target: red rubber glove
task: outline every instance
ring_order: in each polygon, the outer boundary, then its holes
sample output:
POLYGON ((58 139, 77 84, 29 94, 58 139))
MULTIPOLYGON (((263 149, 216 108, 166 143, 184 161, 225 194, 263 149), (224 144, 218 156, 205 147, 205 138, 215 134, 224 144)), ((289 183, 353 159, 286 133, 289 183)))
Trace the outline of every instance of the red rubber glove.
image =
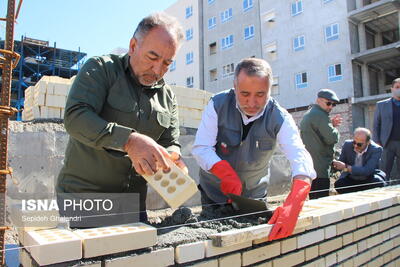
POLYGON ((220 187, 222 192, 226 195, 231 193, 232 194, 241 195, 242 191, 242 183, 239 177, 235 171, 231 166, 226 160, 221 160, 213 165, 210 171, 213 175, 217 176, 221 181, 220 187))
POLYGON ((269 235, 269 241, 286 237, 292 234, 296 225, 299 214, 303 206, 304 202, 307 197, 311 187, 309 183, 303 180, 298 179, 294 179, 291 192, 288 196, 283 205, 279 207, 275 210, 273 215, 267 224, 274 224, 274 225, 269 235))

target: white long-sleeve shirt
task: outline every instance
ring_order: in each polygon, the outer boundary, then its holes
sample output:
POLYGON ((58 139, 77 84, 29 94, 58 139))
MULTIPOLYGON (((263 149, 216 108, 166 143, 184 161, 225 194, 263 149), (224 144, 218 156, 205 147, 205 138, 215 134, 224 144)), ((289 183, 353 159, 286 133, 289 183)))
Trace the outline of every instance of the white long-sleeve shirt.
MULTIPOLYGON (((313 179, 316 178, 316 173, 314 169, 312 159, 309 153, 306 149, 302 141, 297 127, 292 117, 289 113, 286 113, 283 123, 277 135, 277 141, 281 149, 289 161, 292 171, 292 177, 299 175, 303 175, 313 179)), ((215 153, 215 146, 217 142, 218 124, 218 117, 214 108, 214 104, 212 100, 210 100, 202 115, 202 119, 197 132, 192 151, 192 153, 202 169, 207 171, 211 169, 214 164, 222 159, 215 153)), ((242 116, 243 122, 246 125, 262 116, 265 109, 257 115, 249 118, 236 106, 242 116)))

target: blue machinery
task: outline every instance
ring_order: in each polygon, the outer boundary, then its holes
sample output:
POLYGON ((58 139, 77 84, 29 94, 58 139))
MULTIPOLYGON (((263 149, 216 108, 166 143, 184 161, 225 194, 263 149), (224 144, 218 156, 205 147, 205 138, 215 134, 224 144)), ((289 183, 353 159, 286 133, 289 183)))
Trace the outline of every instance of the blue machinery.
MULTIPOLYGON (((43 75, 54 76, 59 76, 65 78, 70 78, 76 74, 84 62, 86 54, 79 51, 75 51, 57 48, 55 42, 53 46, 49 46, 49 42, 30 38, 22 36, 20 41, 14 41, 14 51, 20 54, 20 60, 13 72, 11 90, 11 106, 12 106, 19 110, 14 119, 21 120, 21 113, 24 103, 24 90, 30 86, 35 85, 43 75)), ((4 40, 0 40, 0 48, 4 49, 4 40)))

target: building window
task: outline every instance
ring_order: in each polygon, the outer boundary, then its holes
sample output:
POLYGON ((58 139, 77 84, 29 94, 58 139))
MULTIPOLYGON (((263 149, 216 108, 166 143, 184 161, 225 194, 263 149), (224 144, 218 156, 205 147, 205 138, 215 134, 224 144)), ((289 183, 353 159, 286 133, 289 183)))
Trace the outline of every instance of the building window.
POLYGON ((190 64, 193 63, 193 52, 190 52, 186 54, 186 64, 190 64))
POLYGON ((254 37, 254 25, 250 25, 252 26, 245 27, 244 32, 244 38, 245 40, 250 39, 254 37))
POLYGON ((176 60, 173 60, 169 67, 170 72, 174 71, 176 68, 176 60))
POLYGON ((233 12, 232 8, 230 8, 222 12, 221 13, 221 22, 225 22, 231 19, 233 14, 233 12))
POLYGON ((187 77, 186 80, 186 86, 190 88, 193 88, 194 79, 193 76, 189 76, 191 77, 187 77))
POLYGON ((224 38, 222 38, 221 44, 221 48, 224 49, 225 49, 229 48, 233 46, 233 35, 230 35, 224 38))
POLYGON ((253 6, 253 0, 243 0, 243 10, 246 11, 252 8, 253 6))
POLYGON ((273 77, 273 83, 271 87, 271 95, 279 95, 279 79, 276 75, 276 77, 273 77))
POLYGON ((339 38, 339 24, 337 23, 329 25, 325 29, 325 33, 326 41, 330 41, 335 40, 339 38))
POLYGON ((341 64, 335 64, 333 65, 329 65, 328 70, 328 80, 329 82, 333 82, 342 80, 342 75, 341 64))
POLYGON ((213 17, 208 19, 208 29, 211 29, 215 27, 216 25, 216 18, 215 16, 213 17))
POLYGON ((305 39, 304 35, 300 35, 302 36, 298 36, 293 39, 293 47, 294 51, 299 51, 304 49, 305 43, 305 39))
POLYGON ((193 10, 192 6, 188 6, 190 7, 186 7, 186 16, 184 17, 188 18, 192 16, 193 14, 193 10))
POLYGON ((217 79, 217 70, 216 68, 211 70, 210 71, 210 82, 216 81, 217 79))
POLYGON ((215 2, 215 0, 208 0, 208 4, 211 4, 215 2))
POLYGON ((291 15, 294 16, 295 16, 303 12, 302 0, 297 0, 293 2, 292 1, 291 8, 291 15))
POLYGON ((227 77, 233 75, 234 73, 234 63, 233 63, 223 66, 223 77, 227 77))
POLYGON ((307 88, 308 84, 308 82, 307 73, 305 72, 301 73, 299 73, 295 75, 295 79, 296 89, 307 88))
POLYGON ((209 46, 210 55, 216 54, 217 52, 217 46, 215 41, 213 44, 212 42, 209 46))
POLYGON ((186 30, 186 39, 187 41, 192 39, 193 37, 193 28, 189 28, 191 29, 186 30))

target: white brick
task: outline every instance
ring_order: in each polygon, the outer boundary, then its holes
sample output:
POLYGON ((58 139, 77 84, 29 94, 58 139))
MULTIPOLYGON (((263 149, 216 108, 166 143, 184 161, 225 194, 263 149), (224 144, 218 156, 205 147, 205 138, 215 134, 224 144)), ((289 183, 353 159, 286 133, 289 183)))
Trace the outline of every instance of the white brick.
POLYGON ((157 232, 155 228, 142 223, 136 223, 134 224, 130 224, 124 225, 77 230, 73 232, 83 240, 84 257, 87 258, 110 254, 143 248, 155 245, 157 241, 157 232))
POLYGON ((197 260, 202 259, 205 257, 205 244, 202 240, 198 242, 180 245, 176 247, 175 252, 175 261, 178 263, 183 263, 197 260))
POLYGON ((180 206, 196 193, 198 191, 197 186, 195 182, 192 178, 187 175, 170 160, 166 158, 171 169, 168 173, 164 173, 161 169, 153 175, 148 176, 146 175, 143 176, 155 191, 159 193, 162 198, 166 201, 171 208, 176 208, 180 206))
POLYGON ((240 253, 236 253, 231 255, 222 257, 218 259, 219 265, 219 267, 238 267, 242 266, 241 261, 241 255, 240 253))
POLYGON ((319 249, 318 245, 314 245, 316 246, 309 247, 305 249, 305 260, 308 261, 317 257, 318 257, 319 253, 319 249))
POLYGON ((342 234, 347 232, 352 231, 357 228, 357 224, 355 219, 352 219, 347 221, 339 223, 335 226, 337 226, 337 235, 342 235, 342 234))
POLYGON ((80 259, 82 258, 82 245, 81 240, 70 231, 63 229, 47 229, 49 230, 28 231, 25 236, 27 249, 38 264, 43 265, 53 264, 63 262, 80 259))
POLYGON ((316 260, 311 262, 304 265, 301 266, 303 267, 321 267, 326 266, 325 260, 324 258, 320 258, 316 260))
POLYGON ((219 264, 218 259, 214 259, 214 260, 203 261, 199 263, 193 265, 189 265, 187 266, 196 267, 219 267, 219 264))
POLYGON ((352 256, 357 254, 357 246, 358 245, 354 244, 338 251, 337 252, 337 261, 340 262, 349 258, 352 256))
POLYGON ((273 261, 273 266, 294 266, 304 262, 305 257, 304 254, 304 250, 300 250, 300 251, 287 254, 274 260, 273 261))
POLYGON ((207 257, 211 257, 227 253, 232 252, 246 248, 252 246, 252 241, 246 241, 246 242, 230 246, 224 247, 217 247, 212 244, 212 240, 207 240, 203 242, 205 242, 206 256, 207 257))
POLYGON ((23 248, 19 250, 19 260, 20 266, 27 267, 32 267, 34 266, 34 262, 31 257, 29 253, 24 249, 23 248))
POLYGON ((268 259, 275 257, 279 255, 280 255, 280 242, 274 242, 274 243, 261 247, 250 250, 242 253, 242 265, 245 266, 249 265, 268 259))
POLYGON ((312 215, 319 218, 319 226, 323 226, 327 225, 343 220, 343 212, 340 210, 324 210, 312 215))
POLYGON ((105 267, 123 267, 134 266, 157 267, 162 267, 172 265, 174 265, 174 248, 167 248, 165 249, 157 250, 151 252, 133 256, 129 256, 125 257, 115 258, 111 260, 105 260, 105 267))
POLYGON ((318 230, 306 233, 297 237, 297 243, 298 241, 297 247, 300 248, 316 243, 321 241, 324 240, 324 229, 318 229, 318 230))
POLYGON ((329 226, 324 228, 325 230, 325 239, 329 239, 329 238, 337 236, 336 235, 336 225, 331 225, 329 226))
POLYGON ((365 240, 363 240, 359 242, 358 241, 357 246, 358 252, 363 252, 361 251, 367 250, 367 241, 365 240))
POLYGON ((360 254, 355 257, 354 258, 354 265, 357 266, 361 266, 370 260, 370 252, 368 251, 365 252, 360 254))
POLYGON ((294 250, 297 249, 297 238, 295 237, 291 237, 293 238, 288 238, 281 241, 281 253, 284 254, 286 253, 294 250))
POLYGON ((55 107, 64 108, 66 103, 66 97, 64 96, 54 95, 50 94, 46 94, 46 106, 53 107, 55 107))
POLYGON ((337 263, 337 253, 335 252, 330 254, 326 256, 325 255, 325 260, 326 266, 331 266, 337 263))

